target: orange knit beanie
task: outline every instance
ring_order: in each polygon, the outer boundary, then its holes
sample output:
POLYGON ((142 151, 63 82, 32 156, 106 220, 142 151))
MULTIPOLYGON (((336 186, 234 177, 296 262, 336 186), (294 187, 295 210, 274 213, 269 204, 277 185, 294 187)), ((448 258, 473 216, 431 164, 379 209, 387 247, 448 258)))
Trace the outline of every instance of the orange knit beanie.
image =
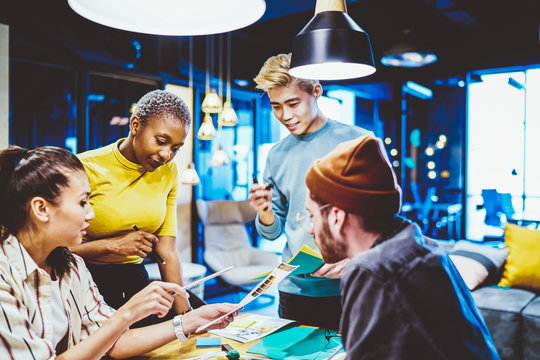
POLYGON ((306 183, 309 190, 314 196, 325 202, 347 211, 367 216, 393 215, 400 211, 401 199, 401 189, 397 183, 395 175, 386 155, 384 148, 380 140, 371 136, 363 136, 352 140, 341 143, 331 152, 323 158, 316 161, 310 168, 306 176, 306 183))

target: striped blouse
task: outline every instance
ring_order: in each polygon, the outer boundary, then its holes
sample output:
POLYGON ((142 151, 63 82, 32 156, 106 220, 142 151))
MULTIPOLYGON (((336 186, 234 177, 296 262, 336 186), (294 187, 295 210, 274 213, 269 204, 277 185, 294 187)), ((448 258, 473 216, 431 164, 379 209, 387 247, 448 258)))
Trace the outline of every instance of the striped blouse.
MULTIPOLYGON (((52 359, 56 357, 56 350, 53 344, 53 325, 51 279, 49 275, 35 263, 26 250, 14 236, 9 236, 0 246, 0 359, 52 359)), ((75 255, 76 261, 69 275, 65 275, 59 282, 61 295, 66 314, 69 319, 67 337, 58 346, 58 351, 63 351, 79 343, 99 328, 101 324, 113 314, 114 310, 105 303, 81 258, 75 255)))

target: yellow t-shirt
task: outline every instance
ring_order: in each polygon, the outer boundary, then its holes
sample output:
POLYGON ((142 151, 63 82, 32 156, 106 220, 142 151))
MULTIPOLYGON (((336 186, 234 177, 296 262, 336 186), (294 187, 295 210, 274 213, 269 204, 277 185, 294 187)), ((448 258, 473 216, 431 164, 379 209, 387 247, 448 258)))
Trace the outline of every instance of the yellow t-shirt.
MULTIPOLYGON (((146 172, 143 167, 128 160, 121 154, 118 148, 120 143, 126 139, 120 139, 115 143, 93 150, 88 151, 77 155, 85 167, 91 188, 90 202, 95 213, 95 218, 90 221, 85 241, 117 236, 133 230, 132 225, 136 224, 140 230, 153 233, 157 236, 176 236, 177 168, 173 161, 158 168, 153 172, 146 172)), ((109 255, 98 261, 91 261, 99 264, 118 263, 142 263, 143 259, 138 256, 131 256, 125 257, 114 255, 109 255)))

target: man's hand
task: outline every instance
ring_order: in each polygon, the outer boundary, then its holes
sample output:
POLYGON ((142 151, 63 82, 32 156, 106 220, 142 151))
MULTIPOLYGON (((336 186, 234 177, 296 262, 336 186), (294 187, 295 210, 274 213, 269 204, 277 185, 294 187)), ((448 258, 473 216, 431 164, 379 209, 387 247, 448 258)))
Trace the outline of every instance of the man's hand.
POLYGON ((321 277, 337 279, 342 277, 344 271, 350 259, 346 258, 336 263, 330 264, 325 264, 320 268, 316 271, 310 275, 316 277, 321 277))
POLYGON ((248 197, 249 203, 253 210, 259 213, 259 220, 265 225, 270 225, 274 223, 275 217, 272 208, 272 195, 271 186, 258 184, 253 184, 249 191, 249 195, 248 197))

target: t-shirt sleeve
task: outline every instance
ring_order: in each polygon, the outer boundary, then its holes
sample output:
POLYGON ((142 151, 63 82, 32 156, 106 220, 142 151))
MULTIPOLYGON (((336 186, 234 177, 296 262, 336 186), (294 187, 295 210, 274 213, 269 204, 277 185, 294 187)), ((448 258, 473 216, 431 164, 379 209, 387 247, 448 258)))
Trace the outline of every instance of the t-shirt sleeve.
POLYGON ((88 178, 91 191, 93 191, 94 187, 95 174, 92 168, 91 163, 92 162, 87 161, 87 158, 78 154, 77 156, 83 165, 87 178, 88 178))
POLYGON ((172 186, 170 191, 167 197, 166 208, 166 215, 163 224, 155 235, 159 236, 169 236, 176 237, 177 233, 177 201, 178 179, 178 171, 176 165, 172 162, 170 167, 171 173, 171 178, 172 186))

